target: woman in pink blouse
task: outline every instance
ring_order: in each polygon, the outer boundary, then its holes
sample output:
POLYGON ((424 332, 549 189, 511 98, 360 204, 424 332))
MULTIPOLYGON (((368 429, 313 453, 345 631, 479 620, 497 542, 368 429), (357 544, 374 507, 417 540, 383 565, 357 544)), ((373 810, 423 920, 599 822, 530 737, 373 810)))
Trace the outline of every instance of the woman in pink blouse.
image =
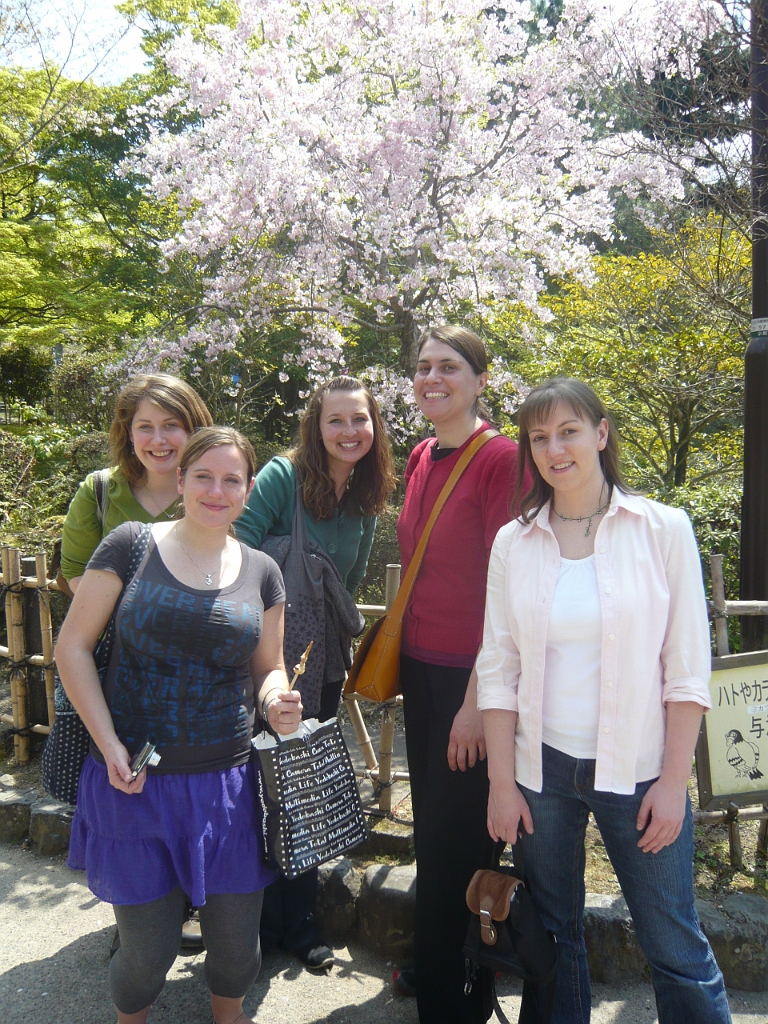
MULTIPOLYGON (((556 935, 560 949, 552 1024, 587 1024, 590 1018, 590 986, 583 932, 585 830, 592 811, 633 918, 638 938, 651 967, 660 1024, 725 1024, 731 1020, 721 974, 695 913, 692 879, 693 827, 687 784, 702 714, 709 707, 710 643, 698 550, 687 514, 633 494, 619 475, 617 434, 599 397, 582 382, 561 376, 532 390, 519 413, 520 517, 499 531, 490 560, 483 646, 478 659, 478 705, 483 714, 490 784, 488 828, 492 838, 519 844, 532 894, 546 927, 556 935), (526 469, 533 472, 533 487, 521 486, 526 469)), ((524 995, 530 1020, 543 1015, 543 994, 530 990, 524 995)))

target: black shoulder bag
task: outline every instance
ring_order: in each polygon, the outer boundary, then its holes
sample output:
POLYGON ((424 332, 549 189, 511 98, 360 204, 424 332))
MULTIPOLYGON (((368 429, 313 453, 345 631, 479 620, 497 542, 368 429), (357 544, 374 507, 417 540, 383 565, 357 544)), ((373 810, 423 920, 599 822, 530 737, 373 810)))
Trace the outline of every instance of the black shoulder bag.
MULTIPOLYGON (((76 804, 80 773, 89 749, 90 737, 84 724, 66 694, 61 681, 57 677, 55 693, 55 718, 42 753, 41 770, 42 783, 45 790, 56 799, 71 804, 76 804)), ((151 524, 145 524, 131 546, 127 578, 108 623, 94 650, 94 659, 102 683, 109 663, 114 642, 116 613, 120 600, 136 574, 146 551, 151 533, 151 524)))
POLYGON ((520 876, 525 874, 517 868, 497 865, 503 845, 496 845, 493 861, 497 868, 476 871, 467 889, 466 900, 471 913, 470 922, 463 949, 466 972, 465 994, 469 994, 476 983, 488 989, 485 1004, 489 1018, 494 1011, 501 1024, 510 1024, 499 1004, 495 984, 496 973, 512 974, 523 980, 524 985, 519 1024, 549 1024, 552 1015, 558 952, 555 937, 546 931, 530 894, 520 876))

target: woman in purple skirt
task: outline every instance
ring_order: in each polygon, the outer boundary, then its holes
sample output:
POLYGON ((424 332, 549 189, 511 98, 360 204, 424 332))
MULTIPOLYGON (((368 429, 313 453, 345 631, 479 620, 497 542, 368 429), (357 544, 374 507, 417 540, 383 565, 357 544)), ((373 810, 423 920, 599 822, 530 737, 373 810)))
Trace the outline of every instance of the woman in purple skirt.
POLYGON ((299 694, 289 691, 282 655, 284 588, 278 568, 269 557, 234 541, 229 528, 243 509, 253 483, 256 461, 249 441, 230 428, 204 427, 189 438, 177 473, 185 516, 178 521, 154 524, 126 523, 109 533, 90 560, 58 640, 56 658, 64 687, 92 736, 91 751, 82 772, 69 856, 70 867, 86 870, 90 890, 114 906, 122 943, 110 963, 110 986, 119 1024, 144 1024, 179 949, 186 899, 198 907, 207 952, 205 970, 215 1024, 248 1024, 242 1001, 259 973, 260 959, 258 935, 263 889, 275 876, 264 861, 257 772, 250 745, 256 708, 277 732, 287 734, 297 729, 302 711, 299 694), (116 606, 115 639, 103 685, 96 670, 92 650, 116 606), (150 741, 160 759, 134 776, 129 762, 150 741), (136 573, 130 579, 131 548, 148 540, 136 573))

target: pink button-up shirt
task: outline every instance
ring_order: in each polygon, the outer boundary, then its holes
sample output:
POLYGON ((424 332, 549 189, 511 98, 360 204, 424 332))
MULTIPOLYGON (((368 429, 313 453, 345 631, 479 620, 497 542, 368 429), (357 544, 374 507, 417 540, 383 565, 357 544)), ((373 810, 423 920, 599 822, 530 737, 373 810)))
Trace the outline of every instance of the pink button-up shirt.
MULTIPOLYGON (((686 512, 614 489, 610 506, 595 533, 595 563, 600 599, 602 624, 599 719, 595 779, 595 789, 631 795, 636 783, 657 777, 661 772, 665 738, 665 704, 670 701, 695 701, 707 709, 711 706, 708 685, 711 664, 709 629, 698 550, 686 512)), ((515 520, 500 529, 492 550, 489 567, 483 645, 477 660, 479 708, 517 711, 516 779, 538 793, 542 788, 542 707, 545 655, 549 616, 560 564, 560 549, 549 522, 549 508, 547 504, 528 525, 515 520)))

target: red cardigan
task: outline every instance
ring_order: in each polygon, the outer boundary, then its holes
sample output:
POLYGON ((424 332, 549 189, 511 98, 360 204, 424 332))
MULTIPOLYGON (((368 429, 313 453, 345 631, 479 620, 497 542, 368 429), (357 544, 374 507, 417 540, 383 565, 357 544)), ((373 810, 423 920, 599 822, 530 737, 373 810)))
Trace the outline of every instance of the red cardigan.
MULTIPOLYGON (((432 664, 472 668, 482 640, 487 572, 491 548, 499 528, 511 519, 511 504, 517 472, 517 444, 501 434, 485 444, 469 463, 434 525, 403 621, 402 653, 432 664)), ((433 462, 430 450, 437 442, 434 437, 420 443, 410 455, 405 474, 406 489, 404 506, 396 526, 404 575, 436 499, 464 448, 489 424, 483 424, 455 453, 433 462)))

